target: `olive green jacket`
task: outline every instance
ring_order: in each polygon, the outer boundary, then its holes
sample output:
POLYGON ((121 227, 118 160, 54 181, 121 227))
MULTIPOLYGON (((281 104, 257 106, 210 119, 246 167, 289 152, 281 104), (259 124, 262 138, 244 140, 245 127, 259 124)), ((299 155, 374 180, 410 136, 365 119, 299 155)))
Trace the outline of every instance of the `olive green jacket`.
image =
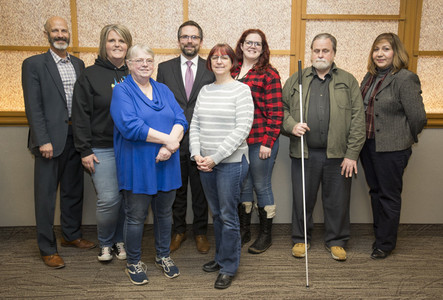
MULTIPOLYGON (((357 160, 361 149, 365 141, 366 136, 364 106, 358 83, 352 74, 338 68, 334 64, 332 68, 332 78, 329 84, 330 102, 330 116, 326 154, 328 158, 345 158, 357 160)), ((282 128, 282 133, 290 137, 290 156, 296 158, 301 158, 301 143, 300 138, 291 133, 295 125, 300 122, 299 86, 298 77, 298 71, 286 81, 283 90, 283 96, 284 118, 282 128)), ((307 121, 310 93, 310 85, 315 75, 311 66, 302 70, 303 121, 309 126, 309 119, 307 121)), ((304 152, 305 158, 308 158, 308 148, 304 139, 304 152)))

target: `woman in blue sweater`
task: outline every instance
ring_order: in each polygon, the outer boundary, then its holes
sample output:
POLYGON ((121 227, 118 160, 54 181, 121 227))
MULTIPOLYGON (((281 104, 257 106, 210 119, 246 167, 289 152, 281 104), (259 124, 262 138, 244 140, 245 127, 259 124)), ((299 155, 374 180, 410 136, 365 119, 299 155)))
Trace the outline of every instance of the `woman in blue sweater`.
POLYGON ((175 278, 180 274, 169 254, 171 230, 172 205, 175 198, 176 189, 181 186, 180 163, 178 150, 180 141, 188 126, 183 111, 177 103, 172 92, 164 85, 151 79, 154 68, 154 53, 150 48, 144 45, 135 45, 127 51, 127 64, 130 72, 125 81, 114 88, 111 106, 111 114, 115 124, 114 133, 114 146, 116 159, 119 188, 122 192, 124 197, 124 206, 126 214, 124 236, 127 254, 127 263, 126 272, 132 283, 140 285, 147 283, 146 266, 141 260, 141 246, 144 224, 150 203, 154 216, 154 227, 156 254, 155 262, 156 266, 162 269, 166 277, 175 278))

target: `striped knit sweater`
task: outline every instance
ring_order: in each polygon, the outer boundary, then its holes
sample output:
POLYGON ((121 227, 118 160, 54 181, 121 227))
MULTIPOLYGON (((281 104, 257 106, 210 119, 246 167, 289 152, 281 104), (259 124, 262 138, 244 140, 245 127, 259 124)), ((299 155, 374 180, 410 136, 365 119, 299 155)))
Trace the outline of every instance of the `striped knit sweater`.
POLYGON ((252 127, 254 107, 250 89, 247 85, 237 81, 233 81, 225 84, 210 84, 203 87, 198 96, 190 127, 190 147, 191 159, 196 155, 206 156, 210 156, 213 160, 215 164, 240 162, 244 154, 249 161, 248 148, 246 140, 252 127))

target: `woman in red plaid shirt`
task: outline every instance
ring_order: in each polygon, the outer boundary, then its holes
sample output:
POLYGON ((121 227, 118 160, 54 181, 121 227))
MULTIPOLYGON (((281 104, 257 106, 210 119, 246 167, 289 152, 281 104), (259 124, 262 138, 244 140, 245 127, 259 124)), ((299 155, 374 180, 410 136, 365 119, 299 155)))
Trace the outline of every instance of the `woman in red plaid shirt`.
POLYGON ((273 217, 275 216, 275 206, 272 190, 271 179, 273 168, 278 151, 279 145, 278 139, 283 117, 281 82, 278 72, 269 62, 270 52, 265 34, 260 29, 248 29, 241 35, 236 47, 236 54, 240 65, 231 73, 234 78, 250 86, 254 102, 254 120, 248 139, 250 164, 249 173, 243 188, 239 208, 240 225, 242 245, 250 241, 251 237, 250 227, 253 198, 253 189, 256 194, 260 225, 260 230, 258 238, 248 249, 249 253, 257 254, 266 251, 272 244, 271 230, 273 217))

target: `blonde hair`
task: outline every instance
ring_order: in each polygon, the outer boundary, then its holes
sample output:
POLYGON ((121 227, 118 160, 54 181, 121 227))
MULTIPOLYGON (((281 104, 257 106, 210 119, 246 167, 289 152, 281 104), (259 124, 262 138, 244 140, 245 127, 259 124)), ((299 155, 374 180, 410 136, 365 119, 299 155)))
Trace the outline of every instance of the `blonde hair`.
POLYGON ((107 59, 106 46, 106 41, 107 43, 108 36, 111 31, 115 31, 117 34, 121 36, 128 47, 128 50, 132 45, 132 36, 129 30, 126 26, 118 24, 110 24, 103 27, 100 34, 99 55, 102 59, 107 59))

